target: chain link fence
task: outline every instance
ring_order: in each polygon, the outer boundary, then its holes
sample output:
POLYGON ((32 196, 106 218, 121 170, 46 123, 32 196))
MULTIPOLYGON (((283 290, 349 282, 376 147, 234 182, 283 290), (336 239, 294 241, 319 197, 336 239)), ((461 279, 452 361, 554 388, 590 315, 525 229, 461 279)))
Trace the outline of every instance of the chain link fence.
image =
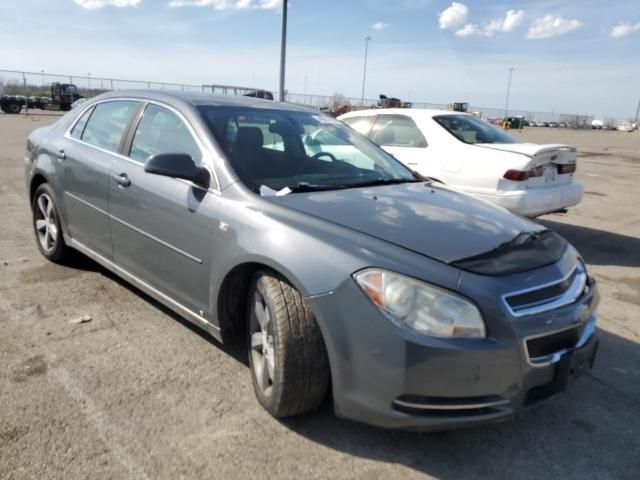
MULTIPOLYGON (((91 97, 110 90, 137 89, 146 89, 203 92, 228 95, 245 95, 254 91, 267 92, 277 99, 277 92, 257 88, 210 84, 194 84, 122 79, 93 76, 88 72, 86 76, 48 73, 43 71, 37 72, 28 72, 9 70, 0 70, 0 83, 4 88, 5 95, 51 97, 51 84, 55 82, 75 84, 83 97, 91 97)), ((287 92, 285 101, 318 109, 332 109, 339 105, 348 105, 352 108, 375 108, 378 104, 378 99, 364 99, 333 96, 293 93, 287 92)), ((568 127, 581 128, 589 127, 594 117, 590 115, 527 111, 511 109, 507 112, 509 116, 520 116, 531 122, 556 122, 568 127)), ((483 107, 472 105, 469 111, 481 113, 483 117, 491 119, 502 119, 505 115, 504 108, 483 107)), ((412 102, 414 108, 435 109, 441 110, 450 108, 447 104, 420 102, 412 102)), ((618 125, 623 119, 605 118, 605 124, 612 127, 618 125)))

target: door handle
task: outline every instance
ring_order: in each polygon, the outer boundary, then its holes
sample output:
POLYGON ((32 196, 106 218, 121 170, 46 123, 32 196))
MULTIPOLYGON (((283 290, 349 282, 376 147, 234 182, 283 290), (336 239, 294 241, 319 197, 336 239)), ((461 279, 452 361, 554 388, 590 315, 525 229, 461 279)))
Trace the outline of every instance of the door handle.
POLYGON ((126 173, 122 173, 120 174, 115 174, 114 173, 113 178, 119 186, 124 187, 128 187, 132 184, 129 178, 126 173))
POLYGON ((66 159, 66 155, 65 151, 61 149, 57 152, 56 157, 60 160, 64 160, 66 159))

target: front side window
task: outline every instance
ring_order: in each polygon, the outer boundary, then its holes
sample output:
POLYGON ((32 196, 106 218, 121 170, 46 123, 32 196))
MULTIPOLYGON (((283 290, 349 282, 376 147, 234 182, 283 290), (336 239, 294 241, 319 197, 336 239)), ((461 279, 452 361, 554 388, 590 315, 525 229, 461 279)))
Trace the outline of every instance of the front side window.
POLYGON ((89 108, 80 118, 76 123, 71 131, 71 137, 77 139, 81 139, 85 128, 90 116, 93 111, 93 108, 89 108))
POLYGON ((420 148, 426 147, 427 143, 423 135, 414 122, 410 117, 403 115, 379 115, 377 118, 370 135, 371 140, 377 144, 382 146, 420 148))
POLYGON ((486 121, 471 115, 459 115, 454 114, 434 116, 433 118, 438 124, 459 140, 468 144, 485 144, 500 143, 505 144, 521 143, 521 141, 512 136, 486 121))
POLYGON ((102 148, 111 152, 117 152, 119 146, 124 132, 132 116, 138 107, 138 103, 130 101, 114 101, 102 103, 96 105, 81 135, 82 140, 92 145, 102 148))
POLYGON ((237 107, 199 106, 199 111, 239 177, 246 185, 255 190, 264 185, 275 190, 290 187, 327 189, 348 188, 374 183, 416 181, 415 176, 405 166, 342 123, 328 116, 311 112, 301 112, 237 107))
POLYGON ((142 118, 139 123, 133 139, 129 155, 131 159, 144 163, 149 157, 159 154, 189 154, 197 165, 202 162, 202 154, 195 140, 184 121, 174 113, 162 107, 151 104, 146 107, 142 118))

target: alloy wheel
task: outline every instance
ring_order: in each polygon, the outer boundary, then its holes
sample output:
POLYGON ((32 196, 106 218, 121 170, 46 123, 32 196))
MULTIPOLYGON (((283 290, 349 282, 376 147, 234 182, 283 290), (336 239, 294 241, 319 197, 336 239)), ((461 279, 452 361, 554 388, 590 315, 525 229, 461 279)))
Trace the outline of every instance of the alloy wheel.
POLYGON ((53 202, 48 194, 43 193, 38 196, 36 203, 35 220, 35 227, 40 245, 46 253, 50 253, 55 247, 58 236, 58 230, 53 202))
POLYGON ((256 289, 254 296, 254 301, 252 309, 250 332, 251 352, 252 368, 258 385, 260 389, 265 396, 270 396, 272 391, 275 374, 275 349, 273 329, 273 317, 267 304, 262 294, 256 289))

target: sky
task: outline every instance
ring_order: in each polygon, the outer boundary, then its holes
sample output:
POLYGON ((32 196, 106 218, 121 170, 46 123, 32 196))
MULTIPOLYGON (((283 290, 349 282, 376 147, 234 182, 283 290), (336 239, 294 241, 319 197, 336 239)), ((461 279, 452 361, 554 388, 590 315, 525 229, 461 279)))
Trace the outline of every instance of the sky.
MULTIPOLYGON (((510 109, 588 114, 598 117, 633 117, 640 97, 640 0, 458 0, 289 0, 286 89, 291 92, 361 97, 365 36, 370 36, 365 96, 374 99, 381 93, 416 102, 449 103, 462 100, 477 106, 504 108, 510 67, 514 69, 511 86, 510 109)), ((279 74, 281 0, 2 0, 0 10, 0 69, 58 73, 197 84, 230 84, 277 90, 279 74)))

